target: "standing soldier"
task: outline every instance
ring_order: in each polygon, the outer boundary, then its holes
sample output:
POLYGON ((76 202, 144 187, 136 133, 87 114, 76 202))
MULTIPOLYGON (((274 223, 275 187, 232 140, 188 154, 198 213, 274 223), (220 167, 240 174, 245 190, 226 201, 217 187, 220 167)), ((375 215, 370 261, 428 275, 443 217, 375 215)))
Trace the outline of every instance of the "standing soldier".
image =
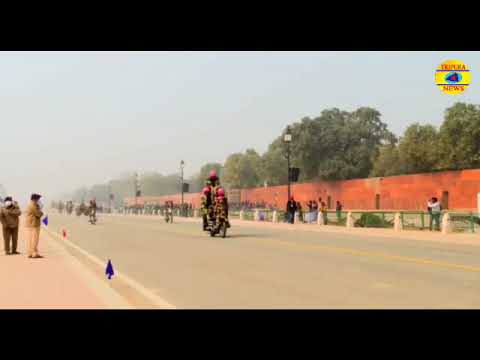
POLYGON ((5 255, 12 255, 21 254, 17 250, 18 239, 18 235, 19 217, 21 213, 17 203, 13 201, 11 197, 6 197, 4 201, 4 208, 0 209, 0 219, 3 229, 4 245, 5 255))
POLYGON ((41 195, 37 194, 32 194, 31 201, 27 207, 25 214, 26 214, 25 227, 29 230, 27 244, 27 252, 29 258, 43 258, 39 255, 38 250, 39 237, 40 233, 41 217, 43 216, 43 212, 41 210, 42 206, 40 202, 41 195))

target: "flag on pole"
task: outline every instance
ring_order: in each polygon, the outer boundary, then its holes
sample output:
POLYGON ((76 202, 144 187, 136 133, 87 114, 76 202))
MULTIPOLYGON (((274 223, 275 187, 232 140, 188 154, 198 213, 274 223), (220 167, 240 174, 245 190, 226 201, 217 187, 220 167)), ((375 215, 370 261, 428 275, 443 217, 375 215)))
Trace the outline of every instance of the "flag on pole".
POLYGON ((46 215, 42 222, 43 222, 45 226, 48 226, 48 215, 46 215))

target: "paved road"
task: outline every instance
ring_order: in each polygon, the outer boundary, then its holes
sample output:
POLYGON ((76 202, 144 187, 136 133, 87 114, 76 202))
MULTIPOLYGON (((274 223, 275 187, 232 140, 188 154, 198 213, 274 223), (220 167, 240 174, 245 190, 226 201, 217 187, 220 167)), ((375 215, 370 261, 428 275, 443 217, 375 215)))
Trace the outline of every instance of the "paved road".
POLYGON ((60 232, 62 228, 67 229, 69 240, 102 259, 111 259, 116 267, 178 308, 480 308, 480 246, 466 245, 453 245, 424 241, 305 231, 289 231, 251 226, 232 227, 229 238, 211 238, 200 230, 200 225, 195 223, 164 224, 162 218, 124 217, 100 217, 97 226, 90 225, 85 217, 50 214, 50 229, 60 232))

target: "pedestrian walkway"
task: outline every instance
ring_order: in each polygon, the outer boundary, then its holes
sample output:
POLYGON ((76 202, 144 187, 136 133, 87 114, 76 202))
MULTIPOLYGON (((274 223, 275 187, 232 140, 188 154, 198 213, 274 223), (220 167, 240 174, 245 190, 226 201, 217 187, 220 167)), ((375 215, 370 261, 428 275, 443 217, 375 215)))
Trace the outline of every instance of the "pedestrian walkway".
POLYGON ((130 309, 131 305, 115 292, 108 283, 109 279, 102 280, 89 269, 72 256, 66 250, 58 241, 54 239, 42 228, 40 240, 39 251, 44 259, 30 259, 26 257, 25 247, 26 231, 21 225, 19 237, 19 250, 22 254, 6 256, 2 250, 0 254, 0 309, 130 309))

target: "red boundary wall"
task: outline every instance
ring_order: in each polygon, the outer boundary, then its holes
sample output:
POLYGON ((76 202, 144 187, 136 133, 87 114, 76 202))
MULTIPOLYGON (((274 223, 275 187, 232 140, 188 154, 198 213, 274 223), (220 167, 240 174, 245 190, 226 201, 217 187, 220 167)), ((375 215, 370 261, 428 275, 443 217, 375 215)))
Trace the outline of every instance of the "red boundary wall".
MULTIPOLYGON (((426 210, 426 201, 433 196, 445 201, 447 197, 445 193, 448 192, 448 209, 477 210, 477 195, 480 191, 480 169, 469 170, 454 171, 375 178, 334 181, 327 181, 315 183, 294 184, 291 191, 297 201, 304 202, 321 197, 326 203, 330 196, 331 209, 335 207, 335 201, 340 201, 345 209, 353 209, 372 210, 376 209, 377 194, 379 198, 380 209, 387 210, 426 210)), ((287 185, 280 186, 244 189, 240 190, 240 201, 261 202, 276 204, 283 209, 287 200, 287 185)), ((180 204, 181 194, 153 197, 138 197, 138 204, 151 203, 164 203, 167 199, 180 204)), ((199 208, 201 193, 184 194, 184 201, 199 208)), ((134 198, 128 198, 124 200, 130 205, 134 204, 134 198)))

